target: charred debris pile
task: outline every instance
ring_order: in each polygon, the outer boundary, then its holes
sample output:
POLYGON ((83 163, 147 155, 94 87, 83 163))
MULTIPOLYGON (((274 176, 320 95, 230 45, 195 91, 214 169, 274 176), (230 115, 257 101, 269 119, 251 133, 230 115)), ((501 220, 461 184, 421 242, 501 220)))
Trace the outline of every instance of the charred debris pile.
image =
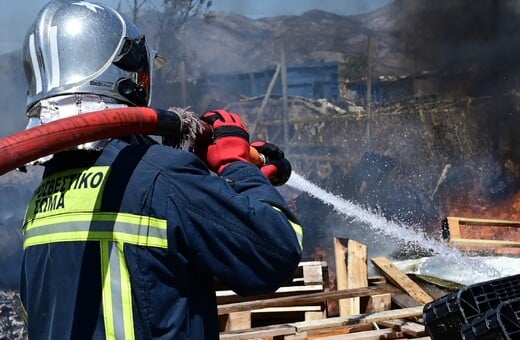
MULTIPOLYGON (((411 97, 382 105, 373 105, 369 116, 361 104, 345 100, 335 102, 295 97, 286 99, 275 97, 262 104, 264 98, 247 98, 229 105, 228 109, 248 113, 247 117, 253 139, 265 139, 284 146, 295 171, 329 191, 379 213, 392 220, 417 226, 435 237, 441 237, 443 220, 450 215, 480 218, 492 218, 514 220, 520 218, 520 156, 517 149, 520 142, 515 129, 519 123, 518 109, 520 94, 514 91, 502 95, 477 97, 463 96, 435 96, 411 97)), ((331 208, 304 193, 293 193, 287 190, 287 194, 315 243, 324 228, 339 227, 337 218, 332 222, 324 217, 335 214, 331 208)), ((307 250, 312 251, 314 245, 308 245, 307 250)))
POLYGON ((0 339, 20 340, 27 338, 25 323, 22 317, 22 309, 18 292, 12 291, 0 290, 0 339))

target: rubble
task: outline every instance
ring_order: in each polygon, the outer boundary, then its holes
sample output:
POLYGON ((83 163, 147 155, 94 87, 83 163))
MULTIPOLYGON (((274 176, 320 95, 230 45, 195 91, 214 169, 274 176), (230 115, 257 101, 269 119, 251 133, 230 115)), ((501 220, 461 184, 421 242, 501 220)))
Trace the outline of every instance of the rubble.
POLYGON ((0 290, 0 340, 24 340, 28 338, 25 323, 23 319, 22 308, 19 293, 15 291, 0 290))

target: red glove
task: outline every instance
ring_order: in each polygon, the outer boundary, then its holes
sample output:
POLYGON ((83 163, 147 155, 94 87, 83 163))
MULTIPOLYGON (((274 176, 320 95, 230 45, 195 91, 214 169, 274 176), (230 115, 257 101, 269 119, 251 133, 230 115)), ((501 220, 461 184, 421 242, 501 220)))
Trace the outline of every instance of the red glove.
POLYGON ((250 143, 259 153, 265 157, 265 161, 263 166, 260 169, 273 185, 280 186, 286 183, 290 177, 292 170, 290 162, 285 158, 284 153, 279 147, 274 144, 261 141, 250 143))
POLYGON ((213 143, 202 149, 197 151, 200 158, 204 160, 209 168, 218 174, 221 174, 225 167, 232 162, 239 161, 250 162, 249 139, 248 129, 237 114, 228 112, 224 110, 216 110, 205 113, 200 119, 210 125, 213 129, 213 143))

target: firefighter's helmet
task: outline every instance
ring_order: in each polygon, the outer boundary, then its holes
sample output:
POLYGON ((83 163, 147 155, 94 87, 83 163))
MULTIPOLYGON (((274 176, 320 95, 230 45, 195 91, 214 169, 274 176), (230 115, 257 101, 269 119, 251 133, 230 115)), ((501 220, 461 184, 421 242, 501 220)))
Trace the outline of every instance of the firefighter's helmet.
POLYGON ((35 21, 29 29, 25 38, 23 48, 23 59, 28 85, 27 112, 37 103, 44 99, 71 94, 93 94, 133 106, 148 106, 151 98, 151 82, 155 53, 147 44, 144 36, 136 26, 115 10, 107 6, 86 1, 52 0, 42 8, 35 21))

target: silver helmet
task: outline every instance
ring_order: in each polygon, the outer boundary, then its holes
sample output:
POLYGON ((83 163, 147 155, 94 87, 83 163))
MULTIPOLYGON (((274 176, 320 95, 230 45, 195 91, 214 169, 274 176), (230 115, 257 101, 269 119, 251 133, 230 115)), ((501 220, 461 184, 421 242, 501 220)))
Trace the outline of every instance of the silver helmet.
POLYGON ((150 104, 151 94, 151 81, 155 52, 148 47, 144 36, 137 27, 115 10, 107 6, 86 1, 54 0, 48 3, 39 13, 35 21, 29 29, 23 44, 23 60, 28 86, 27 113, 37 103, 44 99, 69 94, 93 94, 133 106, 146 106, 150 104))

